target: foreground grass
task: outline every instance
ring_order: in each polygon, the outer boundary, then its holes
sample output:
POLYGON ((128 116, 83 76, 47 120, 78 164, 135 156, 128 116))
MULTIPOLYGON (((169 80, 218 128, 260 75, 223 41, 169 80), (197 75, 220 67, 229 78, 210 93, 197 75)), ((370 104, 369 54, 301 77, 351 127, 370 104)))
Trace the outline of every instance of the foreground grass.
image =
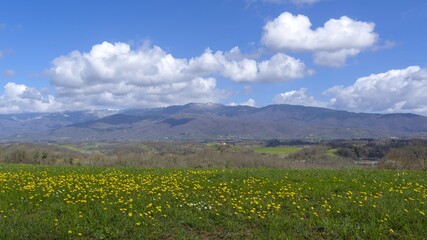
POLYGON ((256 147, 255 146, 254 151, 258 153, 273 154, 281 154, 285 155, 297 152, 303 148, 300 147, 290 146, 287 146, 283 147, 256 147))
POLYGON ((24 165, 0 165, 0 239, 196 239, 328 239, 332 238, 349 239, 427 239, 427 181, 425 172, 395 171, 380 171, 276 170, 263 169, 251 170, 183 170, 161 169, 109 168, 56 167, 24 165))

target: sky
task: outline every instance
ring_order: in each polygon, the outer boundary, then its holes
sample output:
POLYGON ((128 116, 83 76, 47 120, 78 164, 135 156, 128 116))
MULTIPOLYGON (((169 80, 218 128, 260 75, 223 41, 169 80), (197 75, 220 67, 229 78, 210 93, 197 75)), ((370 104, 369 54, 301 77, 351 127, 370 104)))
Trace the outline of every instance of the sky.
POLYGON ((423 0, 398 0, 382 1, 360 0, 130 0, 0 0, 0 114, 36 112, 52 112, 94 109, 107 109, 146 108, 209 102, 231 105, 246 105, 260 107, 272 104, 291 104, 320 107, 357 112, 390 113, 413 113, 427 116, 427 3, 423 0))

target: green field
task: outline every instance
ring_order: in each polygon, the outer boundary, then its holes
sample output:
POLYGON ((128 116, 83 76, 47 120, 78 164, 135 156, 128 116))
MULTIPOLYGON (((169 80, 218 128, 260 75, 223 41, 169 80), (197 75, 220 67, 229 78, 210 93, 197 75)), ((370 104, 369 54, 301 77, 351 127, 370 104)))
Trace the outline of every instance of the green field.
POLYGON ((98 143, 86 143, 82 144, 67 144, 59 145, 57 146, 61 147, 74 151, 81 153, 89 153, 94 152, 99 150, 104 144, 98 143))
POLYGON ((271 154, 281 154, 285 155, 297 152, 303 148, 300 147, 290 146, 287 146, 283 147, 256 147, 255 146, 254 151, 258 153, 271 154))
POLYGON ((427 239, 427 183, 426 172, 416 171, 340 170, 280 170, 262 169, 222 170, 216 169, 200 170, 117 168, 69 167, 1 164, 0 169, 0 239, 427 239))

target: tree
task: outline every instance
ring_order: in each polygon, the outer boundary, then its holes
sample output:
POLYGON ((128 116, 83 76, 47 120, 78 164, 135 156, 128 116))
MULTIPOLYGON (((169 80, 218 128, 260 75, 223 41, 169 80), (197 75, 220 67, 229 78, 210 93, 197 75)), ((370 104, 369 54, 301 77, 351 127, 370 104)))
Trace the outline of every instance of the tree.
POLYGON ((281 145, 281 142, 277 139, 270 139, 272 140, 268 140, 265 145, 267 146, 265 147, 276 147, 281 145))

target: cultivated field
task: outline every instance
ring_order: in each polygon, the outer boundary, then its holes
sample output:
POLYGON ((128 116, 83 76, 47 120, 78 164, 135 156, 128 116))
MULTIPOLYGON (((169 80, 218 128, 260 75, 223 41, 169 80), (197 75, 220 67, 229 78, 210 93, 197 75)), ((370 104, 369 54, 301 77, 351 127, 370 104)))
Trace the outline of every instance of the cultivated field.
POLYGON ((426 173, 421 171, 359 170, 281 170, 259 169, 228 170, 164 169, 76 167, 2 164, 0 168, 0 239, 192 239, 391 239, 427 239, 427 184, 426 173))
POLYGON ((301 150, 301 147, 289 146, 285 146, 287 147, 256 147, 255 146, 254 151, 258 153, 275 154, 287 155, 289 154, 299 152, 297 151, 301 150))

